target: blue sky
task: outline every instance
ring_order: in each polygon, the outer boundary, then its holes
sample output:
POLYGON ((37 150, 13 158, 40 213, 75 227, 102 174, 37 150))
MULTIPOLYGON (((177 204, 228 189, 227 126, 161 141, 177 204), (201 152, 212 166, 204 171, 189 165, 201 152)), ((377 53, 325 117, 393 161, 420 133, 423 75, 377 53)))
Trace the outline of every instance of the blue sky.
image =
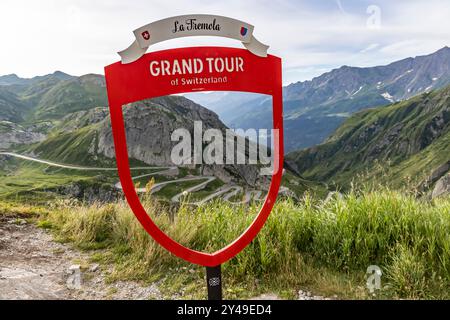
MULTIPOLYGON (((342 65, 369 66, 384 64, 407 57, 428 54, 450 43, 450 0, 424 0, 314 0, 297 1, 239 0, 215 1, 193 0, 188 1, 152 0, 1 0, 0 5, 0 38, 4 42, 0 54, 0 74, 16 73, 20 76, 29 77, 50 73, 56 70, 61 70, 71 74, 102 73, 104 66, 118 60, 117 52, 127 47, 133 40, 132 30, 150 22, 170 16, 193 13, 204 13, 224 15, 243 20, 254 25, 257 39, 271 46, 269 52, 282 57, 284 64, 284 84, 312 78, 342 65)), ((153 46, 152 50, 173 47, 203 45, 221 45, 241 47, 235 40, 199 37, 173 40, 153 46)))

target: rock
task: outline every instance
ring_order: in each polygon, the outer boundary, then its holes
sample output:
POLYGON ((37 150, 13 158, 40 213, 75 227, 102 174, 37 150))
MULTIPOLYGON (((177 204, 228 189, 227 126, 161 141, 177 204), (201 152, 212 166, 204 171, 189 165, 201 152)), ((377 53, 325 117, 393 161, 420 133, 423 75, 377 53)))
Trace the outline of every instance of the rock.
POLYGON ((443 195, 449 194, 450 192, 450 172, 448 173, 440 179, 437 182, 434 188, 432 193, 432 197, 433 199, 443 195))
POLYGON ((98 202, 107 203, 116 201, 122 197, 121 192, 112 186, 102 182, 103 181, 94 181, 91 183, 87 183, 82 181, 78 181, 57 188, 56 191, 60 194, 69 196, 90 203, 94 202, 98 202))
POLYGON ((71 132, 82 128, 86 126, 98 123, 106 119, 109 115, 109 111, 107 107, 99 107, 88 110, 84 110, 72 113, 66 116, 62 120, 62 124, 58 128, 65 132, 71 132))
POLYGON ((81 269, 80 265, 71 265, 67 270, 67 274, 69 274, 69 276, 66 282, 66 285, 68 289, 73 290, 80 290, 81 288, 82 279, 81 274, 81 269))
POLYGON ((339 192, 335 191, 331 191, 330 193, 329 191, 324 201, 324 203, 327 203, 332 200, 337 199, 342 199, 343 197, 343 195, 339 192))
POLYGON ((90 266, 89 271, 92 272, 96 272, 99 268, 99 264, 94 264, 90 266))
POLYGON ((15 145, 30 144, 42 141, 46 138, 46 135, 38 130, 41 129, 34 126, 25 127, 23 126, 12 122, 6 121, 0 121, 0 149, 7 149, 15 145))
POLYGON ((447 162, 439 166, 439 167, 432 171, 431 175, 427 177, 424 181, 419 184, 417 188, 422 192, 429 190, 429 188, 445 175, 450 169, 450 161, 447 161, 447 162))
POLYGON ((67 273, 69 274, 73 274, 75 272, 73 271, 81 270, 81 266, 79 265, 72 265, 67 269, 67 273))
POLYGON ((283 196, 288 198, 292 198, 298 200, 299 200, 295 193, 287 187, 283 186, 281 186, 279 190, 278 196, 283 196))
POLYGON ((267 294, 260 294, 262 295, 255 297, 249 299, 251 300, 281 300, 280 297, 275 294, 271 293, 267 294))
POLYGON ((306 291, 300 290, 298 292, 298 300, 330 300, 329 298, 323 297, 325 296, 313 295, 310 291, 306 291))

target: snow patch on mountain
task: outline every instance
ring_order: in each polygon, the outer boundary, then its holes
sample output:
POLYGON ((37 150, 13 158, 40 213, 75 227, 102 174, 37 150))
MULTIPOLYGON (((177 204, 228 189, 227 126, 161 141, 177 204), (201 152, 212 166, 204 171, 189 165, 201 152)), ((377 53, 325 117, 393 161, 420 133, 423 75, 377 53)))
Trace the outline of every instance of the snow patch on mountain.
POLYGON ((395 103, 395 101, 394 97, 387 92, 385 92, 381 94, 382 97, 389 101, 393 103, 394 101, 395 103))

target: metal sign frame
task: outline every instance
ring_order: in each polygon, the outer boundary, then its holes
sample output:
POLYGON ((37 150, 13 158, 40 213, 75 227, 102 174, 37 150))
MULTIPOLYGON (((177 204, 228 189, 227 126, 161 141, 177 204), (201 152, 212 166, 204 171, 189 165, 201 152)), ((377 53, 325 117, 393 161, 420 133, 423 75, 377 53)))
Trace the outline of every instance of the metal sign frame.
POLYGON ((282 177, 283 167, 283 128, 282 105, 282 82, 281 59, 275 56, 259 57, 244 49, 224 47, 188 47, 147 53, 134 62, 126 64, 118 62, 105 67, 105 73, 118 172, 125 196, 133 212, 143 227, 153 239, 173 254, 189 262, 208 267, 216 267, 232 258, 244 249, 256 236, 262 228, 270 213, 277 197, 282 177), (273 111, 273 129, 279 130, 278 139, 274 144, 274 170, 269 190, 260 211, 251 224, 240 236, 227 246, 213 253, 207 253, 198 251, 185 247, 171 238, 158 227, 144 209, 137 194, 131 175, 127 148, 125 127, 122 109, 125 105, 146 99, 175 94, 201 91, 238 91, 272 95, 273 111), (155 61, 182 61, 182 59, 216 59, 236 57, 242 58, 244 62, 242 70, 226 73, 227 82, 202 81, 202 83, 181 84, 181 77, 195 77, 199 79, 211 79, 225 76, 222 70, 211 69, 205 68, 194 75, 168 74, 155 77, 150 71, 150 62, 155 61))

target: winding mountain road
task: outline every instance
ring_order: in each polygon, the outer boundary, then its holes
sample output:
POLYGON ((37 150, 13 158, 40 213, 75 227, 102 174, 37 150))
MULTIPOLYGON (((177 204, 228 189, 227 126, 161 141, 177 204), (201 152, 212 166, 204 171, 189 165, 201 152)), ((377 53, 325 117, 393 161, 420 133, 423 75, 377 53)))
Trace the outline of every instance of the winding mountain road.
MULTIPOLYGON (((68 169, 80 170, 87 171, 117 171, 116 167, 112 168, 92 167, 80 166, 64 164, 46 160, 39 159, 34 157, 23 155, 11 152, 0 152, 0 155, 4 155, 35 162, 45 164, 52 166, 57 167, 68 169)), ((159 169, 163 167, 131 167, 130 170, 142 170, 159 169)), ((171 167, 165 167, 166 169, 171 167)))
MULTIPOLYGON (((177 194, 171 198, 171 202, 179 202, 182 197, 188 194, 202 190, 210 183, 217 178, 213 176, 201 176, 197 177, 189 177, 166 181, 154 184, 150 192, 152 194, 160 190, 167 185, 175 183, 179 183, 188 181, 207 180, 188 188, 177 194)), ((91 167, 66 164, 40 159, 34 157, 11 152, 0 152, 0 155, 3 155, 56 167, 67 169, 86 171, 117 171, 117 168, 91 167)), ((200 205, 220 196, 223 196, 224 200, 231 202, 229 199, 243 191, 243 187, 233 185, 231 186, 225 186, 220 188, 213 193, 198 201, 191 203, 193 204, 200 205)), ((150 173, 136 176, 131 178, 135 180, 146 177, 158 175, 174 175, 178 174, 178 169, 176 166, 168 167, 161 167, 150 166, 146 167, 130 167, 130 170, 161 170, 150 173)), ((261 197, 262 191, 256 190, 249 190, 245 192, 243 201, 232 203, 241 204, 249 202, 254 194, 253 199, 257 200, 261 197)), ((142 188, 137 188, 135 192, 142 193, 147 192, 146 187, 142 188)), ((113 186, 118 189, 123 190, 120 181, 113 186)))

